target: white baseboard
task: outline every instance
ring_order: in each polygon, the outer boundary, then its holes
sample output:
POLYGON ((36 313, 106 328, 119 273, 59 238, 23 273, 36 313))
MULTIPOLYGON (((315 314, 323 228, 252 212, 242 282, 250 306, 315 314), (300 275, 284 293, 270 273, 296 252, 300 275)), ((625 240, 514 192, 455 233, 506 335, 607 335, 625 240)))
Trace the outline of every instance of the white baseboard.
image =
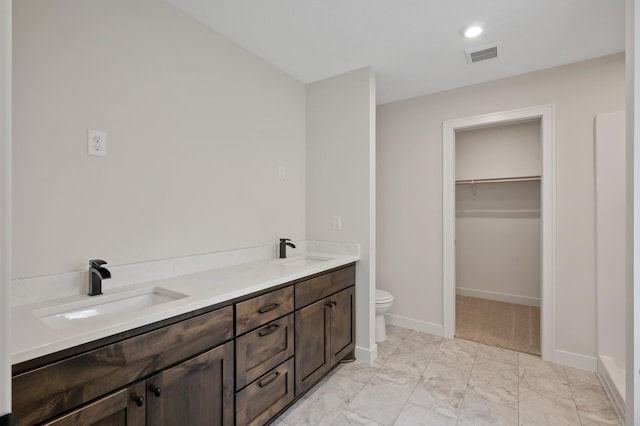
POLYGON ((365 363, 370 365, 374 363, 377 357, 377 344, 374 344, 372 348, 368 349, 358 346, 355 347, 354 354, 357 361, 365 363))
POLYGON ((595 372, 597 371, 597 359, 594 357, 584 355, 555 349, 553 352, 553 358, 552 362, 566 366, 572 367, 584 370, 595 372))
POLYGON ((540 298, 535 298, 526 296, 522 296, 504 293, 473 289, 468 288, 456 287, 456 295, 492 300, 503 302, 518 304, 537 307, 541 306, 540 298))
POLYGON ((616 412, 624 425, 625 421, 625 410, 626 412, 625 393, 626 393, 624 372, 620 371, 610 371, 616 367, 613 362, 600 357, 597 361, 598 367, 598 375, 609 398, 616 412))
POLYGON ((443 327, 441 324, 437 324, 428 322, 390 314, 385 314, 385 320, 387 324, 417 331, 424 332, 438 336, 443 336, 443 327))

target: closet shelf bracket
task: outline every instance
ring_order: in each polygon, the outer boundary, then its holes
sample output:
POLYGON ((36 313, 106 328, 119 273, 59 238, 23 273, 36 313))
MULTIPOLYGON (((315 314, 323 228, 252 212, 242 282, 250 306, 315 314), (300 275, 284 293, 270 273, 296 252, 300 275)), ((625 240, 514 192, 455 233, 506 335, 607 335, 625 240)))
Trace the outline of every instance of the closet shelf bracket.
POLYGON ((478 179, 460 180, 456 180, 456 185, 460 185, 471 184, 473 189, 475 184, 488 183, 503 183, 518 182, 537 181, 541 181, 541 176, 525 176, 521 177, 497 178, 478 179))

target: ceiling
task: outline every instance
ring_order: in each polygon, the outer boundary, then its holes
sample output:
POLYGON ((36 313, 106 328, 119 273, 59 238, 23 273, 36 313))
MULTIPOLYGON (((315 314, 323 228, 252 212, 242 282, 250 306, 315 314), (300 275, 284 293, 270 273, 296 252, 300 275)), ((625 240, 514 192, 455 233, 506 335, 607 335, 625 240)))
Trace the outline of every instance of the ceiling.
POLYGON ((168 0, 168 1, 260 57, 305 83, 312 82, 365 66, 370 66, 375 70, 377 82, 377 99, 380 104, 501 78, 624 51, 624 0, 168 0), (502 41, 501 58, 468 65, 463 50, 497 42, 502 41), (477 39, 465 40, 459 33, 464 25, 481 22, 485 30, 477 39))

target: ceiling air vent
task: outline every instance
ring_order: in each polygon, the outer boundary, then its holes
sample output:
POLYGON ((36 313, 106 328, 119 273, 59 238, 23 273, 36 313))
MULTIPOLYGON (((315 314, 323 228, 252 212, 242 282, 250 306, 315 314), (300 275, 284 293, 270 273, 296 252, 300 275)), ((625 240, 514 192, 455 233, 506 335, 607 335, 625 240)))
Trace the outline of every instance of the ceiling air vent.
POLYGON ((466 59, 468 64, 471 64, 492 59, 498 58, 500 54, 501 42, 490 45, 485 45, 477 48, 465 50, 466 59))

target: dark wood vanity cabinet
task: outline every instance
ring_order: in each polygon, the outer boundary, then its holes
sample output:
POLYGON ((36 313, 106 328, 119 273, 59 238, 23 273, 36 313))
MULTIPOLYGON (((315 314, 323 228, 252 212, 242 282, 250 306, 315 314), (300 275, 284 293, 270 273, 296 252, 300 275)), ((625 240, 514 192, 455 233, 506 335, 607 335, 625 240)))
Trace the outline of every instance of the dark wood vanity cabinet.
POLYGON ((123 425, 132 426, 145 426, 145 411, 144 404, 145 384, 143 382, 135 384, 90 403, 59 417, 55 419, 44 423, 45 426, 74 426, 81 425, 104 426, 119 426, 123 425))
POLYGON ((233 300, 214 310, 205 309, 127 332, 15 366, 12 382, 13 410, 17 425, 93 426, 186 425, 262 425, 268 423, 310 388, 341 360, 352 355, 355 341, 354 326, 355 302, 354 298, 355 266, 351 264, 256 295, 233 300))
POLYGON ((295 399, 294 372, 294 320, 293 316, 294 300, 294 287, 291 285, 247 300, 236 304, 236 332, 240 335, 236 339, 236 425, 263 425, 295 399))
POLYGON ((296 284, 295 340, 296 348, 296 394, 300 394, 306 391, 318 381, 334 366, 344 358, 352 355, 355 345, 355 301, 354 297, 355 267, 352 266, 296 284), (314 302, 299 309, 298 305, 302 305, 314 302), (297 286, 301 288, 300 293, 297 286))
POLYGON ((207 418, 221 419, 210 424, 233 425, 233 382, 234 378, 233 333, 233 307, 229 306, 172 324, 71 356, 16 375, 12 379, 13 395, 12 408, 18 425, 33 425, 47 421, 56 425, 117 425, 140 424, 172 424, 168 422, 154 422, 158 418, 172 418, 180 412, 180 418, 189 418, 192 407, 204 406, 213 410, 206 413, 207 418))
POLYGON ((233 342, 229 342, 158 373, 150 378, 108 395, 43 424, 52 426, 126 426, 163 425, 234 425, 233 396, 233 342))

